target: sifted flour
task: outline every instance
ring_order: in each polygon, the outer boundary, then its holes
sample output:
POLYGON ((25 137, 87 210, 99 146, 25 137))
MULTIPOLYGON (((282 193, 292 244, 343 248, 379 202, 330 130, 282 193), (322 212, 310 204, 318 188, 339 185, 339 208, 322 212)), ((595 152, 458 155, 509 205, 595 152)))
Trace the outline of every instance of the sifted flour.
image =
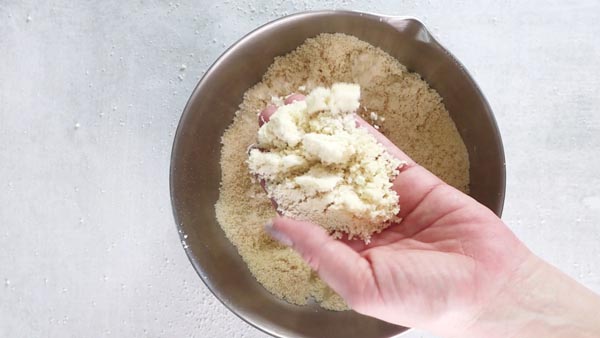
POLYGON ((247 91, 232 123, 223 135, 221 155, 222 178, 220 196, 215 207, 218 220, 226 235, 236 247, 256 279, 270 292, 294 304, 306 304, 311 297, 327 309, 340 310, 348 309, 342 299, 325 285, 310 269, 294 251, 273 241, 263 230, 264 223, 276 215, 272 205, 260 185, 252 181, 246 162, 248 147, 255 142, 258 129, 257 114, 275 97, 284 96, 294 92, 308 92, 318 86, 328 87, 337 82, 358 83, 361 87, 361 116, 375 125, 378 129, 416 161, 450 184, 464 192, 468 192, 469 176, 469 163, 467 151, 440 97, 418 74, 408 72, 405 67, 387 53, 354 37, 342 34, 322 34, 306 41, 294 51, 284 56, 276 58, 263 77, 262 81, 247 91))

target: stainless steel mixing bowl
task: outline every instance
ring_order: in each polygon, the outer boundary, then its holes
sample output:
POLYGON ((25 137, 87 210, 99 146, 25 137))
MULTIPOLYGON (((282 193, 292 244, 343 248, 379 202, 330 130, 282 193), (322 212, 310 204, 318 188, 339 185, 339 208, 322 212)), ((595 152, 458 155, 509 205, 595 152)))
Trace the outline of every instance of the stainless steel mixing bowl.
POLYGON ((418 72, 442 97, 467 147, 470 159, 470 195, 500 215, 503 207, 505 183, 505 167, 502 143, 491 109, 474 81, 461 64, 433 38, 421 22, 410 17, 394 17, 346 11, 320 11, 301 13, 285 17, 262 26, 238 41, 217 60, 198 84, 185 108, 178 127, 172 151, 170 181, 172 205, 177 226, 188 257, 205 284, 225 306, 250 324, 272 335, 286 337, 362 337, 390 337, 407 329, 348 311, 336 312, 324 310, 315 305, 300 307, 289 304, 270 294, 255 280, 233 246, 225 236, 215 218, 214 205, 218 197, 220 177, 220 138, 226 127, 230 124, 245 91, 259 81, 275 56, 283 55, 293 50, 307 39, 324 32, 339 32, 353 35, 382 49, 395 57, 412 71, 418 72))

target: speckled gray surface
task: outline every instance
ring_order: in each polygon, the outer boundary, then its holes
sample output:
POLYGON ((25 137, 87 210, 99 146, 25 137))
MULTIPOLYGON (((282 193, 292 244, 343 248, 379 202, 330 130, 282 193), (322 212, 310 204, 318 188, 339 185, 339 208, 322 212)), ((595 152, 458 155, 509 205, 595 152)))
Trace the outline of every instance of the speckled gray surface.
MULTIPOLYGON (((600 147, 600 26, 597 21, 600 5, 597 1, 487 1, 477 5, 464 1, 298 1, 295 6, 283 1, 164 2, 160 1, 41 2, 0 0, 0 336, 32 337, 101 336, 144 337, 266 337, 227 311, 201 283, 183 252, 172 220, 168 188, 168 169, 171 144, 180 113, 200 76, 224 49, 253 28, 282 15, 306 9, 345 8, 420 17, 473 74, 495 111, 505 144, 508 169, 508 185, 504 219, 531 249, 592 289, 600 292, 600 179, 598 151, 600 147)), ((405 337, 429 336, 414 330, 405 337)))

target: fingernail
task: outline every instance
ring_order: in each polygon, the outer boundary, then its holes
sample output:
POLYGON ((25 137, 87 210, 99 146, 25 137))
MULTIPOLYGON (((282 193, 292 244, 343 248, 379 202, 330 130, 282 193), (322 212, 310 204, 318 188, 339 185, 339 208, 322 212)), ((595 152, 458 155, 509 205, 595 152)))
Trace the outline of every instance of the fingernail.
POLYGON ((270 219, 264 226, 265 230, 270 236, 272 238, 281 244, 287 246, 292 246, 293 243, 292 243, 291 239, 284 234, 278 231, 274 228, 273 223, 270 219))

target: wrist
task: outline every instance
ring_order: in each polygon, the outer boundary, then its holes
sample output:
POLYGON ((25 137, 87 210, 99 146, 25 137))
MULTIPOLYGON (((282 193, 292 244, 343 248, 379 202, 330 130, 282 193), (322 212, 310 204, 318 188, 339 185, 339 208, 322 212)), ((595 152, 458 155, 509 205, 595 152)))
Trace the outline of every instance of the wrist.
POLYGON ((505 285, 487 304, 461 337, 595 337, 600 336, 600 321, 597 316, 600 311, 600 297, 575 281, 557 269, 531 253, 507 280, 505 285))

